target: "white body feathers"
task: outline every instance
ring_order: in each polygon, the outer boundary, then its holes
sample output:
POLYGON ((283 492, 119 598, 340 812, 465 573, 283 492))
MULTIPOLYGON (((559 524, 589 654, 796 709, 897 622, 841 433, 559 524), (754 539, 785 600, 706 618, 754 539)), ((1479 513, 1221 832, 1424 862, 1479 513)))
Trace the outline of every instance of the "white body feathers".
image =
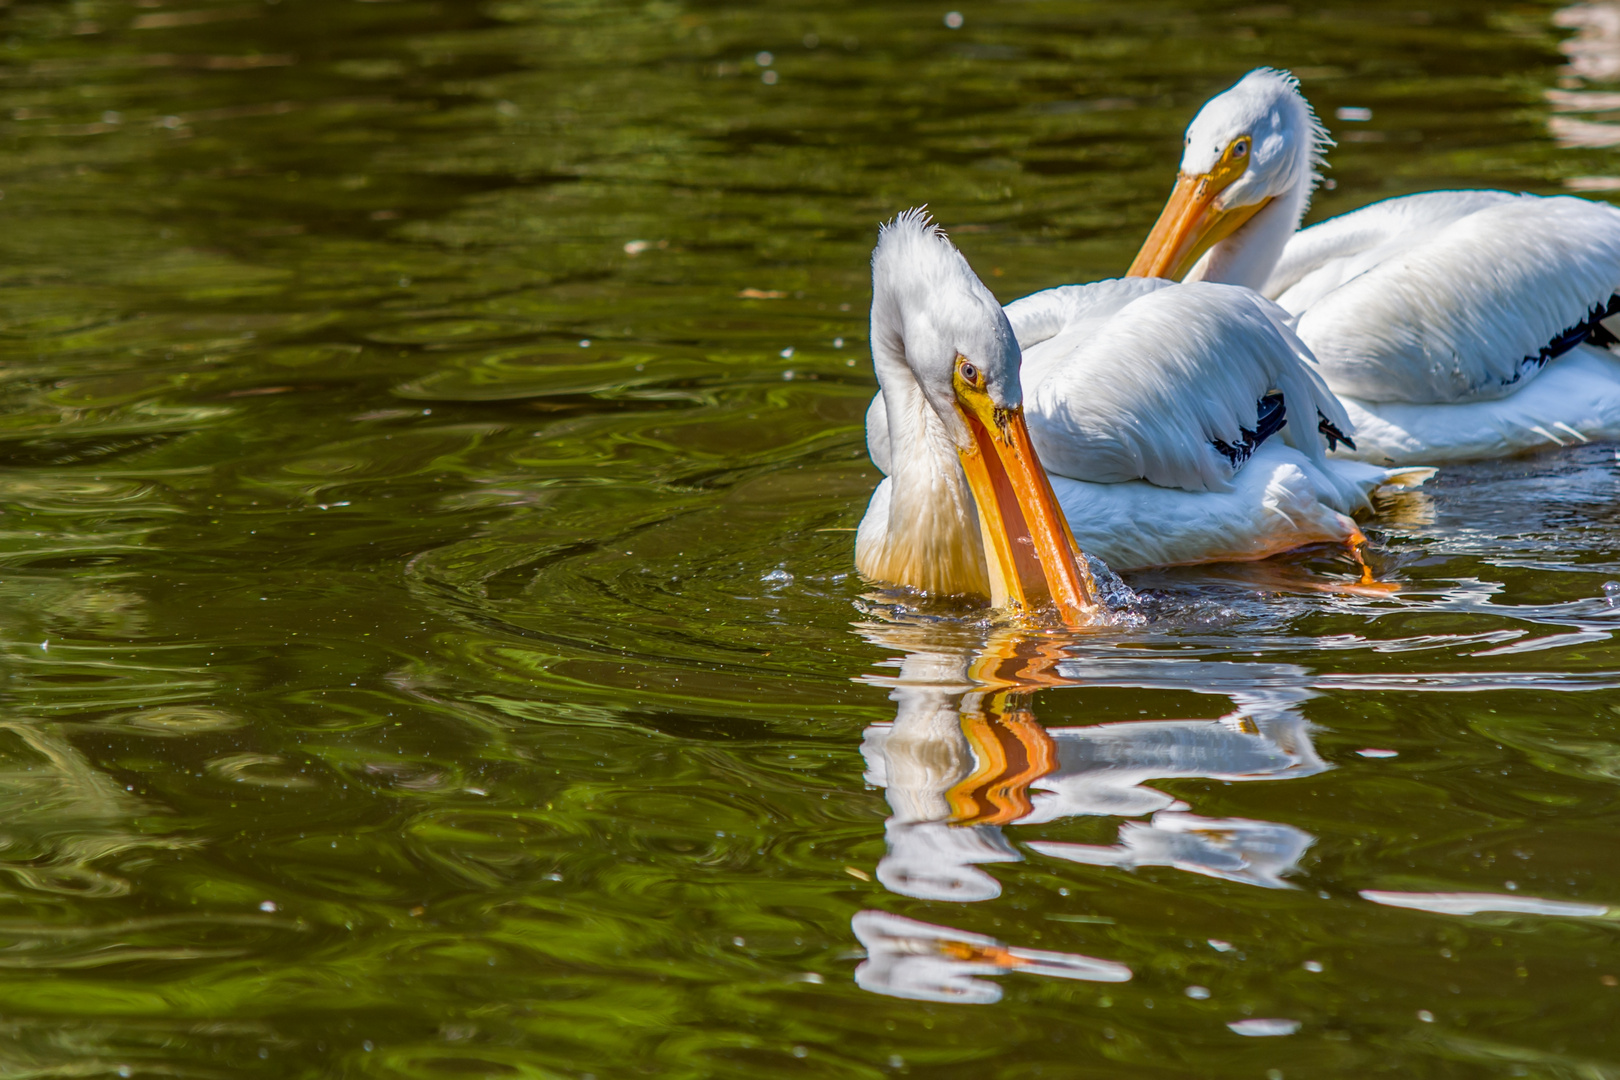
MULTIPOLYGON (((1428 473, 1391 474, 1387 470, 1327 460, 1317 428, 1319 413, 1349 435, 1350 420, 1313 368, 1308 353, 1285 324, 1286 313, 1246 289, 1207 284, 1178 285, 1154 279, 1125 279, 1047 290, 1008 304, 1006 313, 1025 355, 1021 375, 1031 435, 1081 550, 1119 569, 1231 559, 1257 559, 1313 542, 1349 542, 1360 536, 1348 514, 1366 506, 1368 492, 1384 484, 1421 481, 1428 473), (1256 426, 1258 399, 1275 389, 1283 392, 1289 425, 1236 463, 1218 450, 1214 439, 1238 447, 1256 426)), ((893 411, 880 392, 867 414, 868 444, 874 463, 887 474, 896 468, 888 427, 893 411)), ((891 479, 879 485, 860 530, 861 543, 873 543, 891 517, 891 479)))
POLYGON ((1541 364, 1537 355, 1551 340, 1580 323, 1620 288, 1620 209, 1584 200, 1477 191, 1430 193, 1389 200, 1303 230, 1292 239, 1264 289, 1297 317, 1296 329, 1318 355, 1326 379, 1341 396, 1357 427, 1356 450, 1339 452, 1383 464, 1433 463, 1495 457, 1573 442, 1620 438, 1620 362, 1608 350, 1585 344, 1541 364))
POLYGON ((1583 322, 1620 288, 1620 210, 1581 199, 1486 192, 1438 192, 1385 201, 1296 233, 1262 291, 1298 318, 1296 330, 1314 352, 1333 390, 1365 401, 1444 404, 1502 398, 1519 390, 1543 370, 1539 354, 1555 338, 1583 322))
MULTIPOLYGON (((1291 441, 1309 457, 1321 460, 1323 450, 1315 429, 1318 410, 1346 431, 1349 420, 1310 364, 1281 311, 1244 289, 1200 283, 1173 287, 1166 282, 1123 279, 1050 290, 1011 303, 1006 310, 1024 353, 1023 373, 1032 437, 1047 469, 1054 474, 1104 483, 1143 479, 1155 485, 1197 491, 1228 491, 1240 466, 1214 447, 1216 439, 1235 448, 1256 428, 1258 399, 1272 391, 1282 391, 1289 420, 1289 433, 1305 432, 1291 441), (1059 305, 1066 318, 1052 318, 1052 307, 1059 305), (1038 318, 1025 318, 1026 308, 1040 313, 1038 318)), ((1350 495, 1340 509, 1353 509, 1361 499, 1350 495)))

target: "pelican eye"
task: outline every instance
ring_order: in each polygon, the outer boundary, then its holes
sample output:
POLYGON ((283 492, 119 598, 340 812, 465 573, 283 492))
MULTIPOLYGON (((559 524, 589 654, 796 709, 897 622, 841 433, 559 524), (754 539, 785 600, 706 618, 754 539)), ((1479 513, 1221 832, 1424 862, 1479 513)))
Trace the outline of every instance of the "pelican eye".
POLYGON ((958 366, 958 371, 964 382, 974 386, 978 385, 980 376, 976 366, 967 360, 963 359, 958 366))
POLYGON ((1234 160, 1243 158, 1247 156, 1250 150, 1251 144, 1249 137, 1245 136, 1236 140, 1230 147, 1228 151, 1228 156, 1234 160))

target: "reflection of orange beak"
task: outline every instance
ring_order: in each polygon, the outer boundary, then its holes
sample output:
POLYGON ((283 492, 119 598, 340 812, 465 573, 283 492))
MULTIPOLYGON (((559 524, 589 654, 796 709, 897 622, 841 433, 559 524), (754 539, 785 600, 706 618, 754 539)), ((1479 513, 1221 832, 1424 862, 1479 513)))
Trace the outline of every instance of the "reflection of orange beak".
POLYGON ((1006 694, 988 695, 981 710, 964 710, 961 716, 962 730, 974 754, 976 766, 972 773, 952 786, 945 794, 953 825, 999 825, 1015 822, 1032 812, 1033 806, 1028 790, 1031 784, 1058 769, 1057 745, 1030 712, 1012 703, 1006 694))
POLYGON ((1221 210, 1214 205, 1216 198, 1237 176, 1222 178, 1212 174, 1197 176, 1180 173, 1169 200, 1126 276, 1181 279, 1212 246, 1231 235, 1268 203, 1269 199, 1250 205, 1221 210))
POLYGON ((1083 625, 1096 607, 1093 583, 1029 437, 1021 407, 995 408, 986 396, 957 382, 957 407, 973 434, 974 446, 958 453, 976 502, 988 565, 993 605, 1027 612, 1049 604, 1056 607, 1061 618, 1069 625, 1083 625))

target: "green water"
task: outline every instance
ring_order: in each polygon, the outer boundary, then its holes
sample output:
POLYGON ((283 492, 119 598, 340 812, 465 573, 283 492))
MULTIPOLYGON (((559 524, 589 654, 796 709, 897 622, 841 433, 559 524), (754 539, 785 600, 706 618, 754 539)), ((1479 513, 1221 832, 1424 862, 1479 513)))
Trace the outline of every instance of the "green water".
POLYGON ((1072 640, 1018 637, 964 612, 919 613, 853 575, 851 530, 874 483, 859 424, 874 385, 865 339, 866 261, 879 219, 927 201, 1001 297, 1121 272, 1166 195, 1183 125, 1203 99, 1262 62, 1293 67, 1340 140, 1318 216, 1396 193, 1455 185, 1597 192, 1619 168, 1605 121, 1546 94, 1619 89, 1620 52, 1588 9, 1477 0, 1230 5, 1167 1, 967 4, 954 31, 942 5, 457 2, 0 2, 0 970, 0 1077, 1101 1078, 1620 1077, 1620 607, 1616 452, 1594 445, 1451 471, 1367 524, 1386 597, 1314 589, 1353 577, 1335 553, 1130 577, 1138 596, 1118 623, 1072 640), (1432 893, 1491 893, 1497 911, 1436 903, 1432 893))

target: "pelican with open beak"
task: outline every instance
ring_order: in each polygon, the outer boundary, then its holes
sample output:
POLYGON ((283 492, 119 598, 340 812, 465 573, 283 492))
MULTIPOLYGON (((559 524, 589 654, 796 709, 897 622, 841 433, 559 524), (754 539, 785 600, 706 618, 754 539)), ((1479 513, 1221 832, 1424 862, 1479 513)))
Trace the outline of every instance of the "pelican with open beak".
POLYGON ((914 209, 883 227, 873 257, 872 351, 892 437, 890 475, 875 494, 857 534, 856 565, 866 577, 938 594, 988 596, 995 607, 1022 614, 1051 608, 1071 626, 1089 621, 1097 606, 1093 582, 1032 443, 1024 418, 1018 344, 1001 306, 925 212, 914 209))

